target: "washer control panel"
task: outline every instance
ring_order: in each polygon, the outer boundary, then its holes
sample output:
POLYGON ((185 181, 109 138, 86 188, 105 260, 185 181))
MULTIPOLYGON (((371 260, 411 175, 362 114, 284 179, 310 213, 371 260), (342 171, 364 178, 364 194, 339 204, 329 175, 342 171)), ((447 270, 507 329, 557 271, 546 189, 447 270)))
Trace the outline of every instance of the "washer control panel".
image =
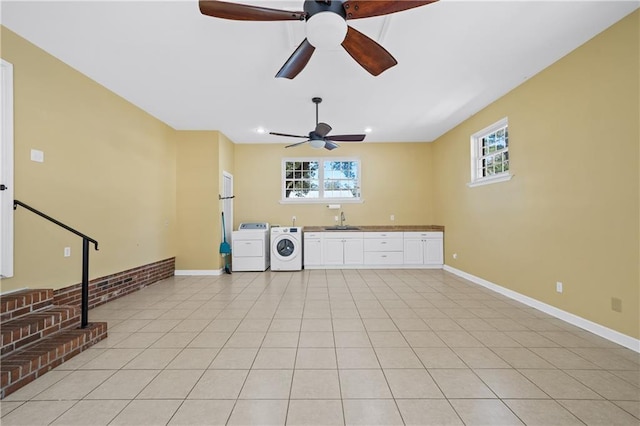
POLYGON ((241 223, 238 228, 238 230, 268 230, 269 228, 269 224, 265 222, 251 222, 247 223, 241 223))

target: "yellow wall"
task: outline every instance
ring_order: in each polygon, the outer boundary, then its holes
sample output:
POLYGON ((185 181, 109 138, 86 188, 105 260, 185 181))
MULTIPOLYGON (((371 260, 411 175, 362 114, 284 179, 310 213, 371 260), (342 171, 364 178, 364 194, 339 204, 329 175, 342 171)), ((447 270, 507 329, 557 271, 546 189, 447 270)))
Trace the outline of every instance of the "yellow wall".
POLYGON ((298 226, 323 225, 334 225, 334 217, 339 211, 327 209, 327 203, 302 205, 280 204, 281 188, 282 158, 311 157, 358 157, 362 164, 361 186, 364 203, 358 204, 341 203, 348 225, 389 225, 430 224, 434 221, 432 194, 432 172, 431 145, 423 143, 371 143, 349 144, 345 143, 336 151, 317 150, 305 145, 285 150, 284 145, 237 144, 235 148, 235 215, 234 220, 235 226, 242 222, 261 221, 288 226, 292 226, 292 216, 296 216, 298 226), (395 215, 395 222, 390 221, 391 214, 395 215))
MULTIPOLYGON (((300 205, 280 204, 281 164, 282 157, 359 157, 362 161, 362 204, 342 204, 349 225, 445 224, 446 264, 637 338, 640 294, 640 208, 639 13, 636 12, 437 140, 434 144, 345 144, 337 151, 314 150, 306 146, 285 150, 283 145, 235 145, 220 132, 186 132, 174 130, 2 27, 2 58, 14 64, 15 108, 15 196, 99 240, 101 251, 91 253, 91 278, 102 276, 176 255, 177 269, 216 270, 224 264, 219 252, 222 170, 234 174, 234 227, 247 220, 289 225, 294 214, 298 225, 332 225, 335 213, 323 204, 300 205), (509 116, 513 179, 509 182, 474 188, 465 186, 469 179, 469 135, 505 116, 509 116), (45 151, 45 163, 30 162, 29 151, 33 148, 45 151), (611 297, 622 299, 623 313, 611 311, 611 297), (555 281, 564 282, 564 294, 555 293, 555 281)), ((80 281, 80 240, 20 208, 15 214, 15 277, 1 281, 2 292, 22 287, 62 288, 80 281), (73 247, 70 259, 62 256, 64 246, 73 247)))
POLYGON ((218 251, 222 237, 221 215, 222 203, 217 196, 223 192, 222 172, 234 173, 234 158, 235 144, 219 131, 176 131, 175 135, 177 147, 177 215, 178 219, 177 232, 177 247, 176 270, 207 271, 220 270, 224 265, 224 259, 218 251))
MULTIPOLYGON (((1 56, 14 66, 14 151, 15 198, 35 207, 99 241, 101 250, 91 252, 90 277, 94 278, 175 256, 175 145, 171 139, 172 129, 2 26, 1 56), (44 150, 44 164, 30 161, 30 149, 44 150)), ((2 292, 23 287, 61 288, 81 282, 81 239, 47 222, 21 207, 15 213, 14 278, 1 280, 2 292), (63 249, 68 246, 72 248, 71 257, 63 258, 63 249)))
POLYGON ((639 115, 639 13, 635 12, 443 136, 433 144, 433 159, 435 178, 435 223, 445 225, 445 258, 448 265, 636 338, 640 337, 639 213, 639 115), (473 188, 465 186, 470 179, 470 135, 507 115, 509 119, 511 170, 515 177, 508 182, 473 188), (622 299, 622 313, 611 311, 611 297, 622 299), (556 280, 564 283, 564 294, 555 293, 556 280), (458 254, 458 260, 451 259, 453 252, 458 254))

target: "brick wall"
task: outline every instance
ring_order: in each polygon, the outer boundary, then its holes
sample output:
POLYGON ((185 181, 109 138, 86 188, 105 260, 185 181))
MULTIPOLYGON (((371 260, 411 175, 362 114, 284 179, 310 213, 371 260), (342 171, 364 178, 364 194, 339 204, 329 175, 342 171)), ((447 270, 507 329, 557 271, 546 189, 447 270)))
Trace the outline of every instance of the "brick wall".
MULTIPOLYGON (((141 289, 156 282, 173 276, 175 272, 175 257, 174 257, 138 267, 107 276, 94 279, 89 282, 89 309, 93 308, 109 301, 141 289)), ((77 284, 54 291, 54 304, 59 305, 81 305, 81 284, 77 284)))

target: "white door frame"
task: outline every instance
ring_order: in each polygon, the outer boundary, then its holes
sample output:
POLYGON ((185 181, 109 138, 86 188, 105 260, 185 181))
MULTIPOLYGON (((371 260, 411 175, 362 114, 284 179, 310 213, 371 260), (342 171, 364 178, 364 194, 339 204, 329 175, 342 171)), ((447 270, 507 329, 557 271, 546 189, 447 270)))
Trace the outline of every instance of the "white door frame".
POLYGON ((4 185, 6 189, 0 191, 0 277, 7 278, 13 276, 13 210, 14 190, 13 168, 14 164, 13 149, 14 142, 13 115, 13 64, 1 59, 0 86, 0 118, 1 122, 0 143, 0 184, 4 185))
POLYGON ((224 214, 225 220, 225 234, 227 240, 230 244, 232 240, 233 222, 233 176, 230 172, 223 171, 223 188, 222 192, 223 204, 222 210, 224 214))

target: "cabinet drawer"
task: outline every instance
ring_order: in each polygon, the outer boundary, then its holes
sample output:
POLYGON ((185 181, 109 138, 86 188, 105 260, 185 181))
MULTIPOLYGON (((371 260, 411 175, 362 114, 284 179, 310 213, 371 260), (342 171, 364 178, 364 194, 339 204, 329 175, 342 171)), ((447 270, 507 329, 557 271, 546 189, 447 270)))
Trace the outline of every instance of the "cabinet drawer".
POLYGON ((364 238, 367 239, 402 239, 403 237, 403 232, 364 232, 364 238))
POLYGON ((364 252, 364 261, 366 265, 399 265, 403 263, 403 253, 396 251, 394 252, 364 252))
POLYGON ((363 239, 363 232, 358 232, 350 231, 342 232, 338 231, 338 232, 331 231, 329 232, 322 232, 322 239, 363 239))
POLYGON ((364 242, 364 252, 398 251, 402 252, 403 248, 403 239, 366 239, 365 237, 364 242))
POLYGON ((304 239, 320 239, 322 235, 322 233, 320 232, 304 232, 304 239))
POLYGON ((407 239, 420 239, 425 238, 442 239, 443 237, 443 233, 441 232, 404 232, 404 238, 407 239))

